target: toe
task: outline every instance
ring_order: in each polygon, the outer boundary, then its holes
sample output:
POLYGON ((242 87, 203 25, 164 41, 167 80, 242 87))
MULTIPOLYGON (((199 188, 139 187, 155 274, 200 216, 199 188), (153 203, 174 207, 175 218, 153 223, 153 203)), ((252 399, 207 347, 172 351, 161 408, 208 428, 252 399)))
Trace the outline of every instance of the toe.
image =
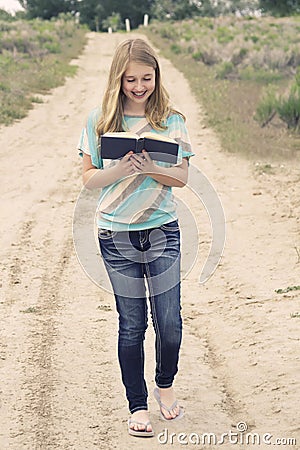
POLYGON ((180 412, 180 408, 178 406, 173 410, 174 412, 176 418, 178 416, 180 412))
POLYGON ((174 419, 180 414, 180 410, 178 406, 176 406, 176 407, 170 410, 166 410, 165 408, 162 408, 162 413, 165 418, 165 419, 170 420, 174 419))
POLYGON ((176 409, 172 409, 174 410, 171 410, 171 415, 173 419, 177 416, 177 414, 176 409))
POLYGON ((168 419, 168 420, 173 418, 171 412, 170 410, 170 412, 164 408, 162 408, 162 413, 165 418, 168 419))
POLYGON ((152 432, 153 430, 152 431, 152 427, 149 423, 146 428, 147 433, 148 432, 152 432))

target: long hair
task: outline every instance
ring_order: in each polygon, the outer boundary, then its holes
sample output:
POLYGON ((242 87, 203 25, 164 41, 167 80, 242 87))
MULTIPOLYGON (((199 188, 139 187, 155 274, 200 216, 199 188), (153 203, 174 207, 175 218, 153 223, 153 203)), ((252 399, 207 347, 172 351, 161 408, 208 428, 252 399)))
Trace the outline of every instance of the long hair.
POLYGON ((124 99, 125 96, 122 91, 122 80, 128 66, 131 61, 152 67, 155 71, 155 88, 148 100, 145 109, 145 115, 148 122, 154 129, 161 130, 167 129, 164 123, 170 113, 178 113, 184 116, 170 106, 169 96, 162 83, 160 69, 157 56, 152 48, 142 39, 129 39, 119 44, 115 52, 111 65, 106 89, 103 98, 101 115, 96 129, 98 136, 108 132, 123 131, 124 99))

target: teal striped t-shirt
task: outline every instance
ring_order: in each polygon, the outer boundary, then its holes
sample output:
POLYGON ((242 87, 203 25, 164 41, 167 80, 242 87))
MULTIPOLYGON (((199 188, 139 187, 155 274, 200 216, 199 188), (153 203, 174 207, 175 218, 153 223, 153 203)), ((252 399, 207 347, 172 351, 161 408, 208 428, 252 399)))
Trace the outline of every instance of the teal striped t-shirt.
MULTIPOLYGON (((172 188, 159 183, 150 176, 142 174, 134 174, 123 178, 101 189, 96 215, 98 228, 120 231, 141 230, 158 227, 176 219, 176 202, 172 193, 172 188)), ((176 140, 179 145, 177 164, 181 164, 183 158, 188 158, 194 155, 191 151, 190 139, 182 116, 178 114, 171 114, 166 121, 167 129, 162 131, 154 130, 144 117, 124 115, 124 129, 135 133, 139 135, 144 132, 151 132, 168 136, 176 140)), ((93 110, 89 117, 86 126, 82 131, 78 147, 79 152, 81 156, 85 153, 91 156, 92 163, 96 168, 103 169, 117 162, 101 158, 101 150, 96 132, 96 126, 99 115, 99 110, 93 110)), ((170 163, 156 162, 156 164, 166 167, 171 167, 170 163)))

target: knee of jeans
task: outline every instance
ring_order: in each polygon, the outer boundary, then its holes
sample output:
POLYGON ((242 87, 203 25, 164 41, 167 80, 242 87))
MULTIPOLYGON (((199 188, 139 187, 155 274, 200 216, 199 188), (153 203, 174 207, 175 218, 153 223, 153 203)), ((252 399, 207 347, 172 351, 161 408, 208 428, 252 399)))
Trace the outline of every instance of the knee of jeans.
POLYGON ((139 327, 128 327, 120 326, 119 333, 119 344, 129 346, 138 344, 142 342, 145 338, 145 332, 147 328, 147 324, 143 325, 145 326, 139 327))
POLYGON ((182 319, 178 319, 175 324, 174 320, 169 322, 170 323, 165 323, 163 328, 160 329, 160 333, 162 341, 164 341, 167 345, 171 345, 174 343, 176 343, 181 340, 182 332, 182 319))

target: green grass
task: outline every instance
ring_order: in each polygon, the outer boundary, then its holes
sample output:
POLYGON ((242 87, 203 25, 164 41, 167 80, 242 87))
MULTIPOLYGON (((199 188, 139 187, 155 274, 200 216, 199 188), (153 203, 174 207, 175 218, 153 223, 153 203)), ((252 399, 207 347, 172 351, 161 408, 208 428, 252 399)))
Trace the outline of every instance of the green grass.
POLYGON ((19 311, 26 314, 38 313, 39 312, 39 308, 34 306, 30 307, 27 308, 27 309, 19 311))
POLYGON ((291 291, 295 291, 300 290, 300 286, 298 285, 294 285, 296 286, 287 286, 289 287, 282 289, 278 289, 274 291, 279 294, 287 293, 291 291))
POLYGON ((45 94, 51 89, 64 83, 66 77, 74 76, 77 70, 76 66, 69 64, 70 60, 76 57, 82 50, 85 43, 85 29, 77 27, 73 20, 58 19, 54 21, 44 21, 37 19, 31 21, 21 20, 9 22, 0 21, 0 123, 7 125, 26 116, 28 111, 34 104, 43 102, 36 94, 45 94))

